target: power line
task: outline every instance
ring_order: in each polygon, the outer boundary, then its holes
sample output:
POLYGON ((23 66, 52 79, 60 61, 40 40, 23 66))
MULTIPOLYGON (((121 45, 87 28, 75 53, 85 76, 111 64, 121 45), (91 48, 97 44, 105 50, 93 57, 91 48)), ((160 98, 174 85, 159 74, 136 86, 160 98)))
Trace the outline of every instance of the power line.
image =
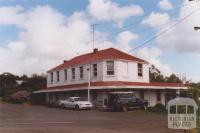
MULTIPOLYGON (((144 19, 142 18, 143 19, 138 19, 134 21, 134 22, 123 26, 121 29, 117 30, 113 30, 107 31, 110 33, 109 36, 115 36, 113 35, 118 34, 128 29, 130 29, 130 27, 132 27, 136 25, 144 19)), ((179 7, 175 7, 172 11, 167 11, 172 13, 173 11, 173 15, 169 15, 172 16, 174 16, 178 14, 179 12, 178 8, 179 9, 180 9, 180 5, 179 7)), ((187 6, 191 3, 186 3, 188 4, 183 4, 183 6, 187 6)), ((157 19, 153 19, 153 20, 157 20, 161 18, 155 18, 157 19)))
POLYGON ((184 17, 180 20, 175 23, 166 29, 162 31, 148 40, 138 46, 131 50, 129 52, 133 51, 141 47, 142 47, 150 42, 155 39, 159 37, 167 32, 173 28, 177 25, 185 20, 199 10, 199 8, 193 11, 189 14, 184 17))

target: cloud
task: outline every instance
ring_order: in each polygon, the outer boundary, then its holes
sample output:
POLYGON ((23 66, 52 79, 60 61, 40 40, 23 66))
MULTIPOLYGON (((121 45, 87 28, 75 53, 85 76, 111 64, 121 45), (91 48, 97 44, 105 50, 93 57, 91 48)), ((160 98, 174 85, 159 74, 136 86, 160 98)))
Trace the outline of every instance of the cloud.
POLYGON ((0 60, 1 62, 5 62, 0 66, 0 72, 6 71, 11 72, 17 74, 30 74, 34 73, 41 72, 45 73, 47 69, 53 67, 61 62, 61 60, 68 59, 74 56, 78 53, 83 53, 89 51, 88 43, 91 39, 90 25, 88 21, 85 17, 84 13, 80 12, 76 12, 69 17, 65 16, 56 10, 48 6, 39 6, 25 11, 18 12, 18 7, 6 7, 0 9, 5 9, 9 12, 6 19, 1 19, 0 22, 1 25, 15 25, 24 29, 19 32, 17 40, 12 40, 0 48, 1 55, 0 60))
MULTIPOLYGON (((0 72, 10 72, 16 74, 27 74, 29 75, 35 73, 46 73, 47 70, 61 63, 65 59, 69 59, 73 57, 87 52, 91 52, 93 48, 92 41, 92 37, 90 23, 85 12, 75 12, 70 16, 66 16, 53 8, 49 6, 39 6, 26 10, 20 7, 0 7, 0 16, 8 11, 6 18, 0 20, 0 26, 8 25, 14 25, 21 28, 18 34, 18 39, 14 40, 10 40, 7 44, 0 46, 0 62, 4 62, 0 66, 0 72)), ((95 47, 101 49, 111 47, 117 47, 124 50, 130 48, 129 42, 139 37, 135 34, 127 31, 120 34, 116 39, 117 45, 112 42, 108 41, 107 34, 96 30, 95 35, 95 47)))
POLYGON ((139 38, 140 37, 136 34, 129 31, 125 31, 121 33, 116 37, 116 43, 115 48, 116 48, 125 52, 127 52, 131 50, 132 48, 132 46, 130 44, 131 42, 139 38))
POLYGON ((12 24, 20 26, 18 25, 21 25, 24 21, 25 17, 22 13, 24 9, 20 6, 15 6, 13 7, 0 7, 0 25, 12 25, 12 24))
POLYGON ((146 48, 143 48, 137 51, 136 55, 141 58, 146 60, 151 64, 152 64, 162 72, 162 74, 165 74, 163 75, 168 76, 173 72, 171 68, 168 64, 162 62, 159 58, 163 54, 161 50, 155 47, 150 48, 144 47, 146 48))
POLYGON ((148 17, 144 18, 144 21, 143 19, 142 24, 157 28, 163 27, 165 25, 170 22, 170 16, 166 13, 160 13, 152 12, 148 17))
POLYGON ((172 10, 174 8, 171 2, 169 1, 171 0, 161 0, 160 2, 159 0, 158 7, 159 5, 160 9, 168 11, 166 10, 172 10))
POLYGON ((164 50, 174 50, 175 52, 184 53, 200 53, 200 31, 194 31, 193 27, 196 26, 200 26, 199 22, 200 18, 200 10, 196 10, 199 8, 198 4, 194 3, 190 3, 192 4, 183 4, 182 8, 181 8, 179 16, 177 20, 178 21, 171 21, 171 23, 175 23, 183 18, 189 14, 193 11, 195 10, 198 12, 196 12, 186 19, 177 25, 169 31, 158 38, 157 39, 156 41, 159 47, 164 50))
POLYGON ((109 21, 116 22, 120 25, 127 19, 131 17, 141 15, 143 14, 143 10, 140 6, 131 4, 129 6, 125 6, 121 7, 116 3, 110 0, 89 0, 89 4, 87 8, 90 15, 99 21, 109 21))

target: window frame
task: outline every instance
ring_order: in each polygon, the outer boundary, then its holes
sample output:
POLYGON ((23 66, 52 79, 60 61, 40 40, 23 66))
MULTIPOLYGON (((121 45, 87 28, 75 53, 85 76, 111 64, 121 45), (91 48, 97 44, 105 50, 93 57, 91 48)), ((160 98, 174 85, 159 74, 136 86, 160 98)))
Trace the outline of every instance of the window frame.
POLYGON ((98 74, 97 69, 97 64, 93 64, 92 66, 93 70, 93 77, 97 77, 98 74))
POLYGON ((161 93, 162 92, 158 91, 156 93, 156 99, 159 103, 161 100, 161 93))
POLYGON ((51 74, 51 83, 53 83, 53 72, 51 72, 50 76, 51 74))
POLYGON ((137 65, 137 69, 138 71, 137 72, 139 73, 137 74, 139 78, 140 76, 142 79, 143 75, 143 64, 142 63, 138 63, 137 65))
POLYGON ((106 72, 107 76, 114 76, 115 74, 115 65, 114 60, 110 60, 106 61, 106 72), (108 66, 109 63, 112 63, 112 65, 108 66), (109 67, 110 67, 110 68, 109 69, 109 67))
POLYGON ((68 71, 67 69, 64 69, 64 74, 65 82, 68 78, 67 79, 68 71))
POLYGON ((61 81, 60 80, 60 71, 56 71, 57 82, 61 81))
POLYGON ((75 80, 75 68, 71 68, 71 75, 72 73, 71 77, 72 75, 72 80, 75 80))
POLYGON ((79 68, 79 72, 80 76, 79 74, 80 79, 83 79, 84 77, 84 68, 85 67, 81 66, 79 68))

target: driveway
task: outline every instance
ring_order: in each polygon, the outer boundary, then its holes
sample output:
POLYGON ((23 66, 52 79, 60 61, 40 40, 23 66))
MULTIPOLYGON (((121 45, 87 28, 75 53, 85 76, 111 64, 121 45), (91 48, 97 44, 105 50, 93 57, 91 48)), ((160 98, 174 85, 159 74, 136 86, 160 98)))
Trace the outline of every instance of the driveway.
POLYGON ((66 132, 75 133, 79 132, 84 133, 143 133, 180 133, 181 131, 167 129, 167 116, 162 114, 156 114, 145 111, 139 110, 135 110, 127 112, 114 112, 95 110, 80 111, 50 108, 42 106, 23 105, 5 104, 0 103, 0 133, 68 133, 66 132))

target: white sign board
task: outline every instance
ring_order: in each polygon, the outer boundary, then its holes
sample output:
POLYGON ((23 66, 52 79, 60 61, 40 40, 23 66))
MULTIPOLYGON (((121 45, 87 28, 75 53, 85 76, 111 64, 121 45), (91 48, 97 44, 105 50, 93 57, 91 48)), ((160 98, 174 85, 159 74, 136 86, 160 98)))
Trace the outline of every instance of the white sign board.
POLYGON ((180 98, 176 98, 169 101, 167 106, 168 112, 168 128, 173 129, 189 129, 196 128, 196 111, 198 107, 194 100, 189 98, 184 98, 178 97, 180 98))

